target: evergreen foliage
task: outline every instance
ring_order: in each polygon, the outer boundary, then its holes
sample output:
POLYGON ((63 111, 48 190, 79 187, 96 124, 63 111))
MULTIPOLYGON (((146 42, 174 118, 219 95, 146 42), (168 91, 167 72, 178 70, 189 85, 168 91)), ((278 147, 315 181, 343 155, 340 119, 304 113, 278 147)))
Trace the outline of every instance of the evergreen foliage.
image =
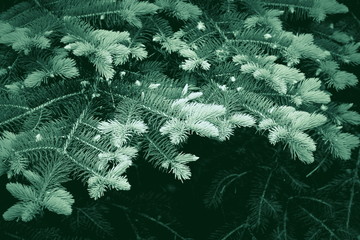
POLYGON ((0 176, 2 185, 12 199, 3 212, 0 228, 6 239, 271 239, 359 239, 359 175, 360 157, 353 153, 360 144, 358 126, 360 122, 358 104, 337 99, 338 92, 358 88, 357 72, 351 70, 360 64, 359 41, 355 33, 328 21, 331 15, 348 13, 349 7, 335 0, 234 0, 212 1, 158 0, 153 1, 131 0, 28 0, 16 4, 0 14, 0 176), (212 232, 196 231, 189 224, 184 231, 177 223, 184 221, 168 198, 186 199, 186 194, 178 190, 190 184, 203 199, 204 211, 222 212, 222 220, 206 223, 216 227, 212 232), (157 184, 164 186, 162 193, 144 193, 154 175, 162 179, 157 184), (32 226, 33 231, 27 236, 16 226, 32 226), (54 223, 61 219, 61 224, 39 224, 50 215, 54 223), (76 234, 76 229, 95 229, 81 237, 76 234), (110 219, 119 216, 119 226, 110 219), (300 28, 301 23, 309 24, 307 29, 300 28), (12 226, 12 220, 20 221, 12 226))

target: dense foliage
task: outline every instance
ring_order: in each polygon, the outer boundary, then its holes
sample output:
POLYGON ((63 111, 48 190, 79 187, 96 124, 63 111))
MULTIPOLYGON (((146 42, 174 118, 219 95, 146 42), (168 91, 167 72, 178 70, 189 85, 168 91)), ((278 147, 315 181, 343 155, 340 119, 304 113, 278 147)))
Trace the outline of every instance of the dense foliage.
POLYGON ((129 0, 35 0, 15 2, 0 14, 0 180, 3 218, 0 223, 0 239, 275 239, 282 240, 305 239, 360 239, 360 173, 359 132, 356 127, 360 124, 358 100, 359 92, 356 67, 360 64, 359 20, 346 5, 334 0, 233 0, 211 1, 157 0, 151 1, 129 0))

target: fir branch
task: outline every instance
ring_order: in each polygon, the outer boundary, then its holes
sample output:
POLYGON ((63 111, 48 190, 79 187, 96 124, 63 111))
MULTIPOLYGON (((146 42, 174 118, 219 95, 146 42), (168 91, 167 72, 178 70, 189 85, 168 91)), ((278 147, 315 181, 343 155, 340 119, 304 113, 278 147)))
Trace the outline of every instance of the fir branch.
POLYGON ((25 112, 23 113, 6 120, 2 122, 0 122, 0 126, 3 126, 11 123, 17 120, 22 119, 25 117, 30 115, 37 111, 41 110, 57 102, 60 102, 76 96, 84 94, 81 92, 75 92, 77 93, 72 93, 53 99, 49 100, 49 101, 42 104, 36 107, 29 109, 25 112))
POLYGON ((360 22, 359 18, 355 15, 353 11, 350 11, 350 13, 355 20, 360 27, 360 22))
POLYGON ((331 210, 333 207, 332 205, 325 201, 324 200, 313 197, 303 196, 297 196, 292 199, 301 199, 308 200, 319 203, 331 210))
POLYGON ((0 107, 9 108, 17 108, 25 110, 30 110, 30 108, 28 107, 18 105, 10 104, 0 104, 0 107))
POLYGON ((314 169, 309 172, 306 176, 307 177, 309 177, 317 171, 330 160, 326 157, 323 157, 323 158, 314 169))
POLYGON ((158 225, 168 231, 176 238, 178 238, 184 240, 191 240, 188 238, 186 238, 181 235, 167 224, 158 219, 155 218, 149 215, 142 212, 139 212, 122 205, 112 203, 111 205, 116 207, 128 213, 131 213, 142 217, 149 221, 158 225))
MULTIPOLYGON (((0 87, 3 91, 0 97, 0 127, 3 131, 0 141, 0 175, 7 175, 10 180, 23 181, 6 184, 10 192, 19 201, 5 212, 4 219, 29 221, 47 209, 57 214, 71 215, 73 198, 60 184, 72 179, 68 185, 71 190, 76 179, 86 182, 88 193, 92 199, 99 199, 108 190, 130 190, 130 181, 141 167, 141 173, 149 169, 132 160, 138 157, 143 158, 162 170, 172 173, 177 180, 184 181, 196 174, 194 190, 211 176, 208 166, 229 167, 233 171, 224 171, 214 178, 204 202, 224 217, 210 223, 214 227, 225 226, 209 236, 215 239, 246 238, 260 239, 271 238, 287 240, 298 238, 315 238, 349 239, 358 236, 355 224, 358 220, 357 192, 359 159, 356 164, 340 163, 327 170, 335 161, 329 154, 342 159, 351 159, 353 150, 359 145, 359 138, 354 134, 342 132, 341 128, 351 131, 360 123, 360 115, 351 109, 352 104, 342 104, 331 98, 328 89, 340 90, 355 86, 358 81, 355 75, 341 68, 342 64, 360 64, 359 46, 348 31, 332 29, 326 22, 317 29, 309 28, 293 29, 295 21, 286 21, 289 17, 320 21, 330 14, 344 12, 348 9, 334 0, 301 1, 297 0, 211 1, 158 0, 154 1, 110 0, 36 0, 31 3, 21 3, 0 15, 0 87), (254 127, 260 135, 266 135, 271 144, 281 143, 290 149, 291 157, 298 158, 305 163, 318 162, 307 174, 313 180, 303 182, 296 162, 278 166, 266 156, 272 148, 261 136, 253 134, 254 127), (236 144, 237 156, 228 158, 228 162, 219 162, 210 154, 202 165, 193 172, 190 163, 199 159, 194 154, 181 152, 182 147, 203 156, 193 143, 203 142, 206 137, 208 145, 229 153, 236 144), (239 198, 248 204, 227 205, 225 194, 231 185, 245 194, 234 194, 236 203, 239 198), (215 141, 228 140, 232 135, 230 146, 215 141), (239 173, 233 168, 240 164, 242 169, 239 173), (189 138, 192 133, 202 137, 189 138), (133 163, 137 169, 128 171, 133 163), (329 199, 321 196, 328 193, 329 199), (331 191, 338 191, 336 197, 331 191), (243 127, 253 127, 250 131, 243 127), (243 161, 236 160, 238 155, 243 161), (256 149, 251 153, 246 150, 256 149)), ((167 236, 180 239, 187 239, 170 226, 156 207, 150 206, 155 215, 141 212, 133 207, 110 205, 124 211, 124 220, 129 222, 135 237, 140 238, 143 230, 132 217, 143 219, 146 224, 162 228, 167 236)), ((112 231, 126 238, 126 231, 107 229, 105 216, 115 216, 117 212, 104 214, 99 204, 92 207, 77 209, 74 223, 83 228, 94 227, 98 237, 101 232, 110 237, 112 231)), ((182 194, 189 202, 197 196, 184 194, 187 185, 177 189, 177 183, 160 190, 178 197, 182 194)), ((61 234, 51 228, 41 228, 32 238, 62 238, 61 234)), ((135 192, 152 185, 145 173, 133 188, 135 192)), ((203 228, 197 237, 205 239, 210 230, 203 228)), ((186 214, 181 203, 177 208, 180 214, 186 214)))
POLYGON ((228 187, 234 182, 238 180, 240 178, 248 173, 249 172, 243 172, 239 174, 235 173, 230 173, 226 171, 219 173, 218 175, 213 181, 209 190, 206 195, 206 197, 204 201, 207 207, 212 207, 217 208, 222 203, 222 199, 226 189, 228 187))
POLYGON ((4 219, 11 220, 20 218, 24 221, 30 221, 39 213, 45 208, 58 214, 70 215, 72 211, 71 207, 74 202, 72 195, 63 189, 60 184, 68 180, 67 176, 69 172, 67 168, 63 168, 61 161, 62 160, 57 158, 46 164, 42 163, 36 170, 37 172, 27 170, 23 171, 24 177, 32 184, 29 186, 19 183, 8 183, 6 187, 10 193, 20 201, 8 209, 3 215, 4 219))
POLYGON ((93 1, 79 1, 75 3, 77 4, 72 3, 72 8, 68 7, 71 3, 71 1, 64 1, 58 2, 52 6, 50 6, 50 11, 57 15, 64 16, 74 19, 76 18, 89 19, 94 21, 98 19, 103 20, 113 25, 119 20, 125 21, 131 25, 141 28, 142 27, 142 23, 139 17, 150 14, 154 14, 160 8, 152 3, 140 1, 125 0, 120 2, 103 1, 105 2, 93 1))
POLYGON ((248 230, 250 227, 250 225, 248 223, 244 223, 229 229, 226 228, 226 233, 223 233, 223 230, 220 230, 213 234, 212 234, 211 238, 214 239, 215 235, 217 240, 226 240, 228 239, 241 230, 244 229, 244 231, 248 230))
POLYGON ((347 230, 349 230, 350 225, 350 221, 352 212, 352 208, 354 203, 355 189, 356 183, 358 183, 359 179, 358 171, 360 166, 360 150, 359 150, 356 164, 355 168, 353 170, 352 185, 351 185, 349 202, 347 208, 346 220, 346 224, 345 225, 347 230))
POLYGON ((37 147, 27 148, 19 150, 18 149, 15 153, 21 154, 34 152, 49 151, 55 152, 57 153, 61 156, 65 156, 65 157, 76 165, 80 167, 80 169, 86 171, 86 172, 94 175, 100 177, 104 177, 97 172, 92 169, 79 161, 74 157, 72 156, 61 148, 49 146, 45 146, 43 147, 37 147))
POLYGON ((270 217, 266 214, 272 215, 276 214, 278 211, 277 207, 274 207, 272 203, 267 200, 265 196, 268 190, 273 173, 274 169, 272 170, 271 170, 268 176, 260 194, 260 196, 258 196, 254 194, 253 195, 252 199, 250 199, 250 213, 249 220, 253 224, 252 229, 256 229, 260 227, 264 227, 263 223, 264 224, 267 217, 270 217), (270 212, 269 210, 268 208, 270 208, 270 212))
POLYGON ((278 7, 281 8, 290 9, 290 12, 297 14, 296 12, 300 10, 307 13, 311 17, 315 19, 315 20, 319 22, 324 20, 327 14, 344 13, 348 12, 348 8, 345 5, 341 4, 334 0, 328 0, 310 1, 306 2, 289 0, 264 0, 266 1, 261 1, 264 6, 278 7))
POLYGON ((312 213, 310 212, 305 208, 301 206, 298 207, 303 211, 314 221, 327 231, 330 235, 330 237, 334 237, 335 239, 340 240, 340 239, 334 231, 322 220, 317 217, 312 213))
POLYGON ((174 16, 179 19, 184 20, 194 20, 198 18, 202 13, 202 10, 195 5, 185 2, 181 0, 156 0, 155 4, 159 6, 162 11, 169 12, 174 16))
POLYGON ((67 152, 67 147, 68 149, 70 142, 71 144, 72 139, 74 136, 75 132, 81 123, 82 121, 85 117, 87 110, 88 109, 84 109, 82 113, 81 113, 79 117, 73 125, 73 126, 70 132, 66 137, 66 140, 63 147, 63 151, 64 153, 67 152))
POLYGON ((106 150, 102 148, 100 148, 92 143, 92 142, 87 141, 87 139, 76 136, 74 136, 74 140, 75 139, 80 142, 89 147, 97 151, 102 152, 104 153, 106 150))
POLYGON ((110 237, 114 237, 113 230, 113 228, 108 220, 103 215, 105 210, 103 206, 99 205, 100 206, 94 205, 92 206, 81 208, 75 208, 76 221, 77 229, 82 228, 86 229, 87 230, 95 228, 96 229, 96 233, 99 232, 106 235, 110 237))
POLYGON ((297 1, 287 1, 289 2, 283 1, 269 1, 267 0, 262 2, 262 4, 265 6, 271 6, 284 8, 288 8, 292 7, 302 9, 309 11, 312 9, 312 4, 311 6, 309 1, 309 3, 305 3, 307 2, 301 4, 296 2, 297 1))
POLYGON ((304 190, 309 188, 310 186, 301 181, 297 179, 290 173, 289 172, 285 167, 281 167, 282 172, 285 173, 286 176, 291 180, 291 184, 295 190, 301 191, 305 191, 304 190))
MULTIPOLYGON (((175 153, 173 149, 170 149, 172 150, 167 152, 163 151, 166 149, 162 149, 159 144, 155 142, 157 140, 153 140, 149 135, 145 135, 145 137, 150 144, 149 143, 149 148, 155 148, 155 151, 158 153, 155 155, 154 151, 149 150, 146 156, 148 158, 151 156, 155 156, 158 154, 159 154, 158 157, 160 157, 156 160, 151 160, 155 162, 155 165, 160 166, 162 161, 171 161, 175 155, 175 153), (165 160, 160 160, 162 158, 165 160)), ((164 143, 163 141, 162 143, 164 143)))

